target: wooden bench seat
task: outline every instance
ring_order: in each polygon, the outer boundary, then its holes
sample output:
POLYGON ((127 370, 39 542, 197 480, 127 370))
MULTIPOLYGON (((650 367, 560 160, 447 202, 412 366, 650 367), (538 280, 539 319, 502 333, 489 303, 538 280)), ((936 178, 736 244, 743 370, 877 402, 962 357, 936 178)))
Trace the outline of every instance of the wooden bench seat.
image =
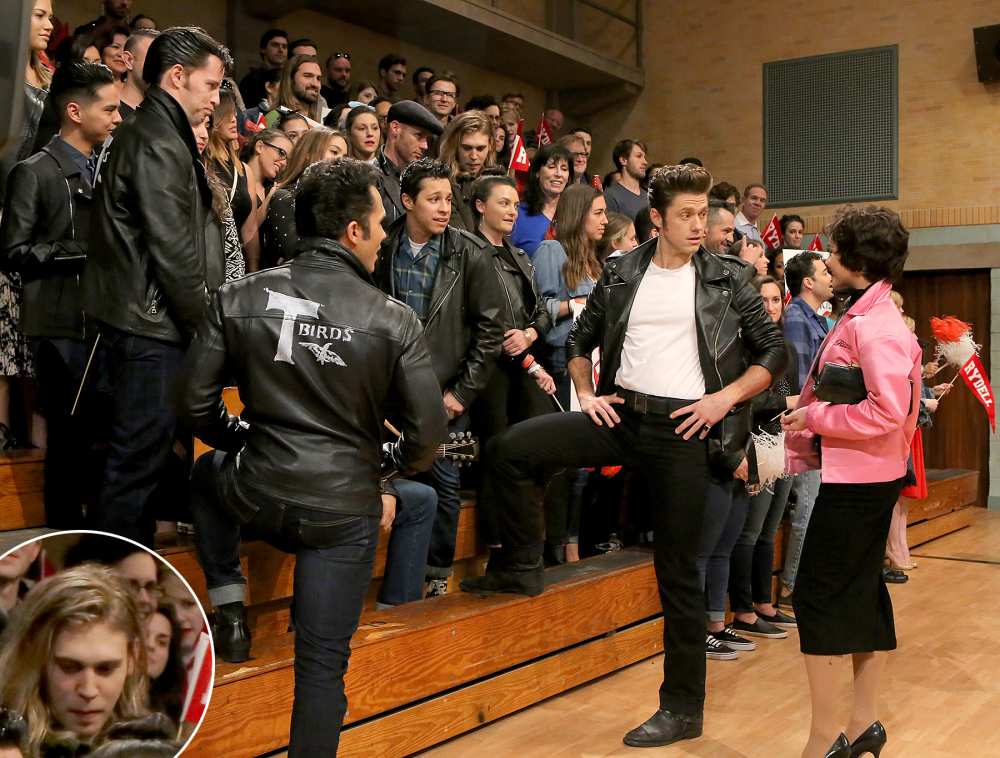
POLYGON ((911 548, 971 525, 975 512, 970 507, 979 504, 979 472, 960 469, 932 469, 927 471, 928 497, 921 500, 905 499, 909 508, 907 522, 907 541, 911 548))
POLYGON ((17 530, 41 527, 45 524, 43 493, 44 493, 43 475, 45 451, 37 449, 29 449, 0 452, 0 531, 17 530))

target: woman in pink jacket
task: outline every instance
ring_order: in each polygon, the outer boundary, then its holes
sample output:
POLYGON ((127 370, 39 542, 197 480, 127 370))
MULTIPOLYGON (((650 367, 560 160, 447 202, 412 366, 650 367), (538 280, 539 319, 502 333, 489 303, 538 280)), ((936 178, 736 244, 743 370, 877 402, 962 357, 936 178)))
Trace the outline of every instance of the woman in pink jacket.
POLYGON ((889 296, 893 281, 901 275, 908 252, 908 235, 895 212, 879 207, 844 208, 829 229, 831 255, 827 262, 836 289, 849 294, 849 308, 827 336, 803 389, 797 410, 783 418, 789 471, 821 470, 822 483, 804 542, 794 598, 794 604, 813 706, 810 737, 802 758, 853 758, 864 755, 878 756, 887 738, 877 716, 878 690, 888 651, 896 647, 891 601, 881 571, 892 511, 901 491, 919 407, 921 352, 889 296), (863 385, 856 397, 836 403, 818 400, 815 383, 830 364, 860 371, 863 385), (846 734, 841 717, 838 656, 852 655, 854 675, 854 703, 846 734))

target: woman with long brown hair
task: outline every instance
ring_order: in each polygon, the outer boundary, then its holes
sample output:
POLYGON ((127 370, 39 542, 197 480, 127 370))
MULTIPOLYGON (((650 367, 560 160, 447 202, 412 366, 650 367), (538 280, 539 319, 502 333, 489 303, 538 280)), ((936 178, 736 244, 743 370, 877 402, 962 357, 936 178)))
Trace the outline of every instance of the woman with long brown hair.
MULTIPOLYGON (((585 303, 601 273, 601 267, 597 255, 597 246, 603 235, 607 224, 606 203, 602 194, 591 186, 578 184, 570 187, 561 194, 554 216, 556 239, 540 242, 533 259, 538 289, 545 301, 553 326, 545 336, 545 349, 538 358, 556 381, 557 396, 565 409, 570 407, 571 384, 566 362, 566 343, 574 318, 574 303, 578 309, 585 303)), ((569 480, 562 483, 568 488, 573 487, 574 495, 561 491, 546 503, 546 538, 551 560, 559 563, 564 555, 569 562, 578 558, 579 505, 582 494, 582 481, 574 474, 569 474, 569 480)))
POLYGON ((295 252, 299 240, 296 226, 294 193, 297 181, 308 167, 319 161, 334 160, 348 154, 348 141, 342 133, 325 127, 315 127, 300 137, 289 157, 287 165, 271 197, 262 231, 264 241, 261 262, 261 268, 272 267, 291 258, 295 252))

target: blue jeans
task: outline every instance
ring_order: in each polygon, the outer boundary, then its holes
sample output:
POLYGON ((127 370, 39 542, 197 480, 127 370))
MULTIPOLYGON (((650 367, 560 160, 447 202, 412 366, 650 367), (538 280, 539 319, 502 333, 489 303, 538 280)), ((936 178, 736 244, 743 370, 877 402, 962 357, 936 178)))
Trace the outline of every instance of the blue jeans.
POLYGON ((117 534, 152 547, 155 523, 150 506, 154 494, 160 484, 173 447, 176 426, 175 395, 177 381, 185 351, 180 345, 129 334, 102 324, 101 329, 101 345, 106 357, 113 400, 107 459, 97 508, 90 518, 92 528, 117 534))
POLYGON ((795 478, 795 491, 797 495, 797 503, 792 514, 787 551, 785 555, 784 568, 782 576, 782 583, 790 590, 794 589, 795 582, 805 537, 815 502, 818 496, 821 482, 821 473, 817 470, 800 473, 795 478))
POLYGON ((706 495, 705 513, 697 560, 697 565, 701 582, 705 592, 708 622, 719 622, 725 620, 725 602, 729 579, 730 558, 746 520, 749 499, 744 483, 738 480, 720 481, 710 477, 706 495))
POLYGON ((773 492, 764 490, 750 499, 749 512, 742 532, 733 551, 730 566, 730 602, 733 612, 754 612, 754 605, 772 602, 772 584, 775 537, 783 515, 793 483, 793 478, 778 479, 773 486, 773 492))
MULTIPOLYGON (((450 576, 454 559, 461 502, 460 495, 460 467, 453 460, 437 459, 428 473, 414 478, 433 487, 437 494, 437 512, 432 531, 425 570, 426 578, 445 579, 450 576)), ((456 433, 466 431, 469 427, 469 416, 467 412, 449 422, 447 431, 456 433)))
POLYGON ((350 640, 357 628, 371 577, 378 537, 380 517, 311 511, 273 502, 248 502, 234 487, 234 455, 214 451, 197 460, 192 476, 197 555, 204 571, 212 604, 217 605, 245 600, 245 581, 239 565, 240 524, 252 527, 259 536, 283 550, 296 554, 293 591, 293 620, 295 628, 295 694, 288 756, 324 756, 337 754, 340 730, 347 707, 343 680, 350 654, 350 640))
POLYGON ((417 482, 399 479, 393 482, 399 494, 388 548, 384 579, 378 597, 378 603, 385 605, 397 605, 422 599, 424 586, 424 571, 439 497, 433 488, 417 482))

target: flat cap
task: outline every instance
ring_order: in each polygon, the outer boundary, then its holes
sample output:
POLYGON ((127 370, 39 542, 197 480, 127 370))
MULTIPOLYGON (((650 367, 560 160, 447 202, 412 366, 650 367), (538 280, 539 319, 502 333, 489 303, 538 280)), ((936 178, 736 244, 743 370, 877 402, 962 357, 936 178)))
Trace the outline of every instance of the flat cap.
POLYGON ((423 129, 435 136, 441 136, 443 128, 439 121, 423 106, 416 102, 409 100, 403 100, 392 105, 387 113, 386 124, 396 121, 417 128, 423 129))

